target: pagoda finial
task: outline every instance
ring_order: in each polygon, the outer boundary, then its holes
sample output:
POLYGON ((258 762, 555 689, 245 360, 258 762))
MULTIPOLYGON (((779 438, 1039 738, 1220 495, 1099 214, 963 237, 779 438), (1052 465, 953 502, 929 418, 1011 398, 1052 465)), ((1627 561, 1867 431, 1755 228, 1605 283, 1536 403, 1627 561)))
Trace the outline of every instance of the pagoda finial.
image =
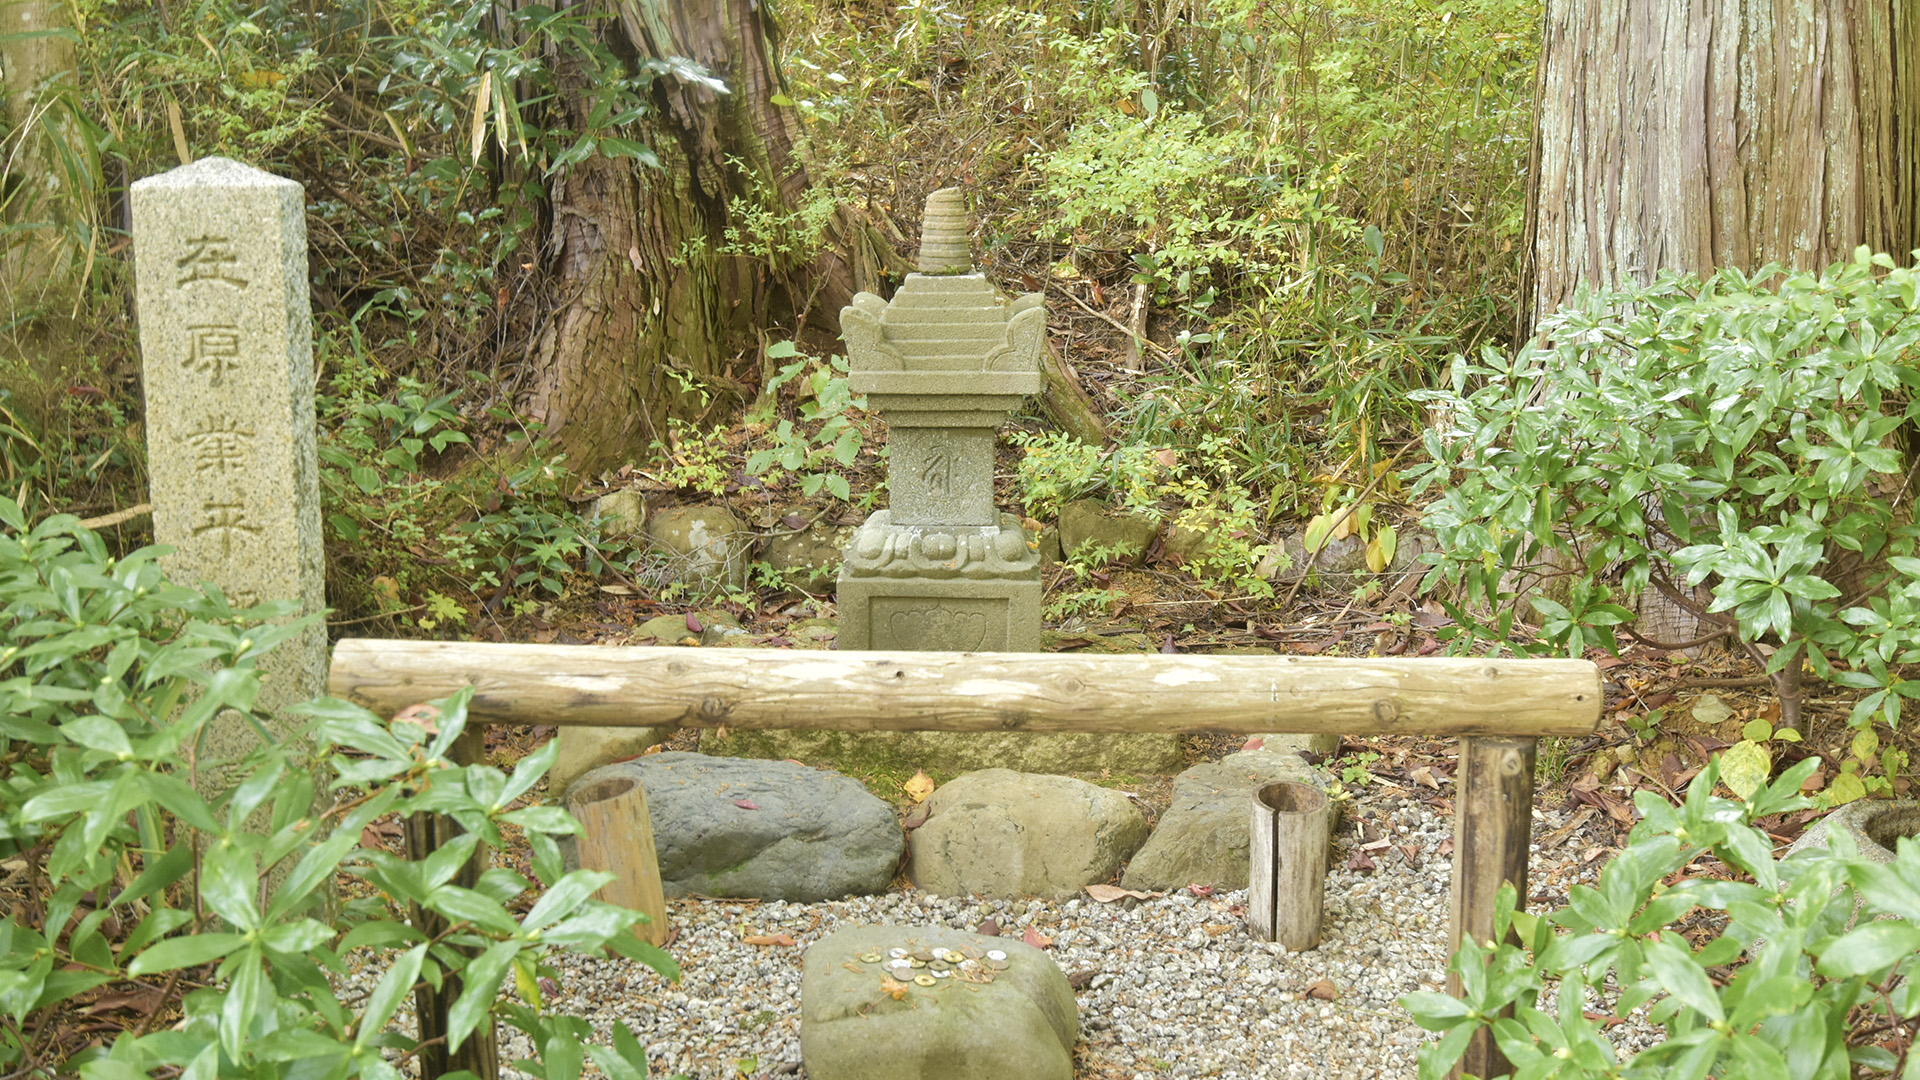
POLYGON ((918 271, 925 274, 971 273, 973 269, 970 247, 970 222, 966 207, 966 191, 959 187, 948 187, 933 192, 926 201, 918 263, 918 271))

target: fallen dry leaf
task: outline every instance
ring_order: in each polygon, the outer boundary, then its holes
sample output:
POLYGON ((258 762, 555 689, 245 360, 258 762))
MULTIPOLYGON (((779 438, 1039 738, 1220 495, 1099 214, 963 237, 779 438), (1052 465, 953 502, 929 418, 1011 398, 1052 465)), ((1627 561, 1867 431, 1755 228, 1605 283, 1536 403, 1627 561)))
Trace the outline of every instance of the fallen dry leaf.
POLYGON ((1052 939, 1039 933, 1032 925, 1027 925, 1021 939, 1027 944, 1038 949, 1048 948, 1052 943, 1052 939))
POLYGON ((733 804, 737 807, 748 810, 760 810, 759 806, 750 800, 744 799, 736 799, 733 804))
POLYGON ((1264 741, 1260 736, 1256 736, 1248 739, 1241 748, 1241 752, 1263 749, 1264 741))
POLYGON ((977 925, 974 932, 984 936, 1000 936, 1001 929, 996 919, 989 917, 977 925))
POLYGON ((915 803, 924 801, 936 788, 935 782, 922 771, 917 771, 914 776, 903 784, 903 789, 915 803))
POLYGON ((785 932, 771 935, 752 935, 744 937, 743 940, 746 944, 758 946, 793 946, 797 944, 795 940, 785 932))
POLYGON ((1194 896, 1202 898, 1211 896, 1214 890, 1212 886, 1197 884, 1190 884, 1185 890, 1194 896))
POLYGON ((1152 892, 1133 890, 1106 884, 1091 884, 1084 887, 1089 896, 1098 902, 1109 903, 1128 897, 1144 900, 1165 896, 1164 892, 1152 892))
POLYGON ((883 976, 881 984, 881 990, 890 995, 896 1000, 904 1000, 909 988, 907 984, 898 981, 890 976, 883 976))
POLYGON ((438 734, 436 722, 440 714, 440 709, 433 705, 421 703, 411 705, 401 710, 392 717, 394 723, 406 722, 416 725, 432 736, 438 734))
POLYGON ((1321 1000, 1331 1001, 1336 999, 1338 995, 1337 989, 1330 980, 1322 979, 1311 985, 1306 991, 1306 996, 1321 1000))
POLYGON ((1434 790, 1439 790, 1440 784, 1434 776, 1431 767, 1423 765, 1412 770, 1409 774, 1409 778, 1434 790))
POLYGON ((1376 870, 1377 866, 1369 856, 1363 851, 1355 851, 1346 864, 1348 869, 1358 872, 1370 872, 1376 870))

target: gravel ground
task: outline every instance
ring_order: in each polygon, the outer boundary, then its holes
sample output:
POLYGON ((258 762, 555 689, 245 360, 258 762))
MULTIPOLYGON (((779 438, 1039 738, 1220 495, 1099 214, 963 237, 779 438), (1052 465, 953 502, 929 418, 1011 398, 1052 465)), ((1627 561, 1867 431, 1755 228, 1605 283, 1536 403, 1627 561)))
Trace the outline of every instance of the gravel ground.
MULTIPOLYGON (((677 986, 625 961, 561 957, 557 1008, 589 1019, 603 1034, 615 1020, 624 1021, 647 1047, 655 1077, 683 1074, 703 1080, 804 1076, 799 1063, 800 970, 805 947, 837 928, 881 923, 974 928, 990 917, 1010 936, 1030 925, 1052 941, 1050 952, 1065 971, 1080 978, 1081 1043, 1076 1049, 1076 1077, 1086 1080, 1159 1077, 1413 1078, 1423 1033, 1394 1003, 1407 991, 1444 989, 1452 821, 1418 800, 1372 790, 1354 803, 1335 841, 1335 868, 1327 878, 1322 945, 1295 955, 1250 937, 1243 922, 1244 890, 1199 897, 1186 890, 1156 899, 1101 904, 1085 896, 1056 902, 935 897, 912 889, 814 904, 697 899, 670 901, 676 935, 668 947, 684 971, 677 986), (784 934, 796 944, 754 946, 743 939, 784 934), (1347 863, 1362 847, 1376 869, 1356 872, 1347 863)), ((1532 910, 1564 903, 1567 883, 1592 879, 1611 851, 1605 834, 1566 828, 1562 811, 1536 811, 1532 910)), ((522 1036, 502 1029, 506 1061, 529 1055, 522 1036)), ((1624 1027, 1615 1036, 1640 1041, 1624 1027)))

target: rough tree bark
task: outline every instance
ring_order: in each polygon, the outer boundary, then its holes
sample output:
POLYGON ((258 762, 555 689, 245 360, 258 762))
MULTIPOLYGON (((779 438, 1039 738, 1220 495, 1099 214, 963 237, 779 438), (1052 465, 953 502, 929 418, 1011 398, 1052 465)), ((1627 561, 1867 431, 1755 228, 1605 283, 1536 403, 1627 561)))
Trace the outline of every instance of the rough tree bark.
MULTIPOLYGON (((681 0, 606 0, 619 18, 606 29, 615 52, 637 60, 691 59, 725 84, 724 94, 700 79, 663 75, 653 83, 649 143, 663 167, 646 169, 627 159, 591 158, 559 176, 553 186, 551 251, 560 306, 535 345, 528 410, 554 433, 576 468, 589 471, 644 451, 649 441, 664 436, 667 417, 691 419, 749 396, 762 374, 762 336, 771 326, 837 328, 837 313, 857 290, 879 288, 882 277, 909 268, 855 208, 837 207, 826 222, 819 249, 806 260, 727 252, 729 230, 795 212, 810 190, 793 109, 774 103, 785 91, 770 5, 741 0, 699 5, 681 0)), ((592 90, 583 74, 562 56, 556 59, 571 122, 584 128, 592 90)))
POLYGON ((1716 267, 1754 268, 1775 261, 1797 268, 1825 268, 1863 244, 1904 257, 1920 242, 1920 69, 1920 14, 1909 0, 1547 0, 1538 84, 1534 177, 1529 216, 1533 323, 1571 298, 1580 282, 1602 287, 1649 280, 1664 269, 1708 273, 1716 267))
MULTIPOLYGON (((1612 287, 1651 280, 1663 270, 1709 273, 1720 267, 1820 269, 1848 257, 1861 244, 1904 260, 1920 243, 1920 14, 1912 0, 1546 0, 1538 81, 1528 226, 1531 288, 1522 336, 1531 336, 1542 317, 1572 299, 1578 286, 1612 287)), ((1656 640, 1684 643, 1705 634, 1703 597, 1671 586, 1641 596, 1636 631, 1656 640)), ((1781 685, 1783 717, 1798 700, 1797 686, 1781 685)))

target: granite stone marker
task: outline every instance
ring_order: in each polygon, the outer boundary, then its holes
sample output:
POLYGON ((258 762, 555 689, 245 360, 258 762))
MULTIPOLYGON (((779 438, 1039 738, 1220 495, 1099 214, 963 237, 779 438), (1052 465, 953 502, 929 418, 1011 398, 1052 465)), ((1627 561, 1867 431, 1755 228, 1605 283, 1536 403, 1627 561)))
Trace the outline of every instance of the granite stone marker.
MULTIPOLYGON (((858 650, 1039 652, 1042 609, 1041 555, 1015 516, 998 512, 993 499, 995 432, 1025 396, 1040 392, 1046 317, 1040 293, 1008 300, 972 265, 965 192, 951 187, 931 194, 926 205, 919 262, 890 302, 863 292, 840 315, 848 346, 850 387, 886 418, 889 430, 889 509, 874 513, 855 533, 845 551, 838 583, 839 649, 858 650)), ((948 768, 1004 767, 1027 772, 1153 771, 1178 765, 1178 736, 1155 733, 1117 736, 1062 733, 958 733, 752 732, 733 735, 735 743, 755 742, 752 752, 792 758, 808 736, 823 735, 833 748, 815 746, 805 761, 834 760, 856 767, 898 763, 903 756, 948 768)))
POLYGON ((999 513, 993 503, 994 434, 1024 396, 1039 392, 1045 316, 1039 293, 1007 301, 971 263, 964 192, 953 187, 935 192, 927 201, 918 273, 910 274, 891 302, 861 292, 840 316, 849 351, 850 386, 889 422, 889 510, 877 512, 857 531, 846 551, 838 586, 841 649, 959 651, 1038 651, 1041 610, 1040 559, 1016 517, 999 513))
MULTIPOLYGON (((162 563, 176 582, 216 584, 236 607, 277 600, 296 600, 303 615, 323 610, 324 589, 315 434, 314 385, 303 189, 298 183, 216 156, 134 183, 131 206, 155 541, 176 549, 162 563)), ((324 692, 327 663, 324 629, 316 624, 263 658, 258 710, 271 714, 324 692)), ((236 718, 209 731, 204 751, 211 761, 231 760, 248 751, 257 736, 236 718)))

